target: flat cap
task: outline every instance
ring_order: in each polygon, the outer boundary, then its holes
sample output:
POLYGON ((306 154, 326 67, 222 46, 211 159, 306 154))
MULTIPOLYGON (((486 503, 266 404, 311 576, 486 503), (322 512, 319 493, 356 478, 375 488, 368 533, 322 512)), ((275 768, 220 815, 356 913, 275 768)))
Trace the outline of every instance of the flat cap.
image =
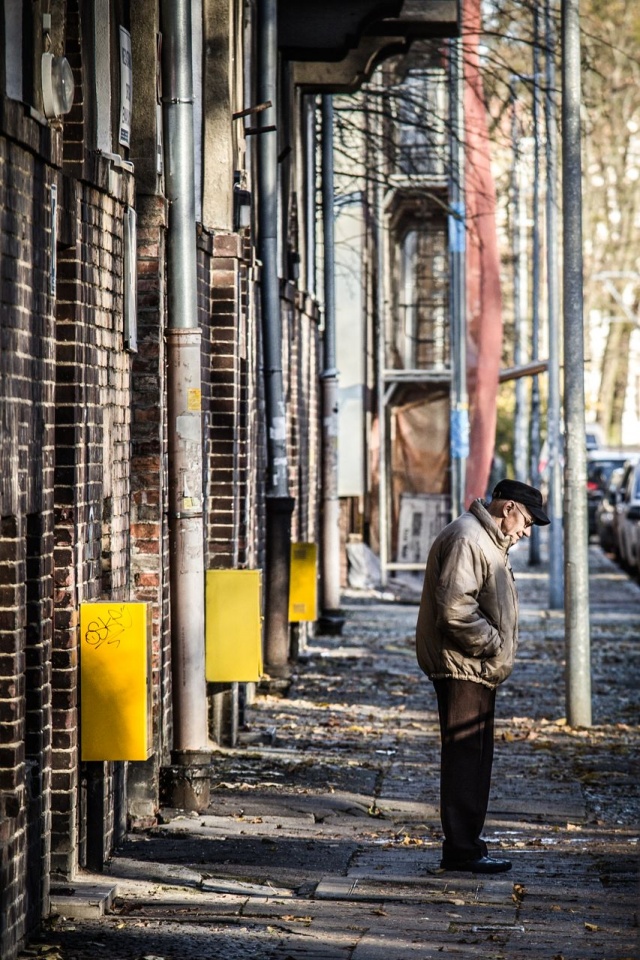
POLYGON ((497 483, 492 494, 492 500, 512 500, 526 507, 537 525, 548 525, 550 520, 543 509, 543 496, 537 488, 516 480, 504 479, 497 483))

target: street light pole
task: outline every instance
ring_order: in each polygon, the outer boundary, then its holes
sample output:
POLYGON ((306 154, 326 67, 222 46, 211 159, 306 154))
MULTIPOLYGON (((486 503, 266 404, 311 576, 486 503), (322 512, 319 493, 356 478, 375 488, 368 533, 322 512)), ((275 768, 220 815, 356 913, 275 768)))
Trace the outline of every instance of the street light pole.
POLYGON ((564 535, 565 539, 565 619, 567 720, 571 726, 591 726, 591 710, 588 551, 585 422, 583 299, 582 226, 580 115, 581 101, 579 0, 562 0, 562 104, 563 144, 562 148, 564 357, 565 463, 564 535))
POLYGON ((459 38, 450 43, 451 95, 451 166, 452 170, 449 224, 449 239, 451 282, 451 333, 452 371, 450 413, 451 501, 453 517, 460 515, 465 509, 466 465, 469 452, 469 418, 466 367, 466 224, 464 180, 465 174, 464 139, 464 72, 463 39, 459 38))
POLYGON ((558 256, 557 159, 557 110, 555 94, 555 59, 556 39, 550 0, 545 1, 545 34, 546 50, 545 73, 546 80, 545 103, 546 138, 546 239, 547 273, 548 329, 549 352, 547 432, 549 485, 548 502, 548 512, 551 522, 549 530, 549 604, 551 609, 563 608, 564 592, 562 501, 562 479, 560 449, 561 432, 559 299, 558 256))
MULTIPOLYGON (((511 177, 512 224, 513 282, 514 362, 515 367, 521 367, 526 361, 527 327, 525 318, 527 311, 526 217, 522 189, 523 184, 521 134, 518 113, 517 88, 518 79, 514 76, 511 81, 510 94, 512 114, 511 123, 512 151, 513 155, 511 177)), ((526 385, 524 378, 519 378, 515 385, 514 441, 514 465, 516 480, 527 481, 527 435, 526 424, 528 419, 526 385)))
MULTIPOLYGON (((532 236, 532 334, 531 361, 536 362, 539 357, 540 311, 540 229, 539 220, 540 178, 539 67, 539 13, 537 4, 534 4, 533 16, 534 21, 533 72, 533 130, 534 150, 532 236)), ((530 475, 532 484, 538 487, 539 477, 540 435, 540 392, 538 375, 532 377, 531 396, 530 449, 530 475)), ((540 565, 540 529, 534 525, 531 534, 529 548, 529 565, 540 565)))

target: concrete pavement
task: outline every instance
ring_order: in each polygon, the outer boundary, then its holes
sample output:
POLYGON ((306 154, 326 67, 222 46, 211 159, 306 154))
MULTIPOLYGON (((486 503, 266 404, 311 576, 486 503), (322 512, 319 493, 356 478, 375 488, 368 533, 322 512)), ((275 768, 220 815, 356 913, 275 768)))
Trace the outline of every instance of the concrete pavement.
POLYGON ((158 827, 133 833, 96 882, 118 886, 111 912, 98 919, 55 918, 32 954, 65 960, 163 958, 167 960, 429 960, 440 956, 551 960, 627 960, 638 957, 637 876, 640 823, 640 797, 638 792, 640 589, 594 546, 591 550, 591 601, 594 727, 571 731, 564 721, 563 614, 548 611, 546 568, 529 569, 524 544, 513 555, 521 601, 521 649, 515 673, 499 692, 494 784, 486 833, 491 851, 513 859, 513 871, 490 879, 439 871, 438 742, 435 696, 415 663, 413 640, 417 606, 352 595, 344 605, 348 617, 342 638, 316 637, 305 652, 287 697, 261 696, 252 704, 244 747, 219 752, 213 765, 212 804, 204 817, 165 809, 158 827))

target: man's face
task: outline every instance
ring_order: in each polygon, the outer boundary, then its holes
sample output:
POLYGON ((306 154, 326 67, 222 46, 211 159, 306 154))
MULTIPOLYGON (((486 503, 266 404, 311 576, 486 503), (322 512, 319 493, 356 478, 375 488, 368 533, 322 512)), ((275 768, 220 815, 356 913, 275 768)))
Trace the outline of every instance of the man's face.
POLYGON ((523 537, 530 537, 532 527, 534 522, 526 507, 514 501, 507 501, 504 507, 504 515, 502 527, 503 532, 511 538, 512 545, 516 543, 523 537))

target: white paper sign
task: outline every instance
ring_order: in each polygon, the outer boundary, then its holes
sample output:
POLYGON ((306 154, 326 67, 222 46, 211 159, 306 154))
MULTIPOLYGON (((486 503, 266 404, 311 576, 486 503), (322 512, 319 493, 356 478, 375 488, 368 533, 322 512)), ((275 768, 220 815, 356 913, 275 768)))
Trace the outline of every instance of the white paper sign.
POLYGON ((130 147, 130 131, 132 100, 132 72, 131 39, 130 33, 122 25, 119 29, 120 37, 120 108, 119 143, 126 147, 130 147))

